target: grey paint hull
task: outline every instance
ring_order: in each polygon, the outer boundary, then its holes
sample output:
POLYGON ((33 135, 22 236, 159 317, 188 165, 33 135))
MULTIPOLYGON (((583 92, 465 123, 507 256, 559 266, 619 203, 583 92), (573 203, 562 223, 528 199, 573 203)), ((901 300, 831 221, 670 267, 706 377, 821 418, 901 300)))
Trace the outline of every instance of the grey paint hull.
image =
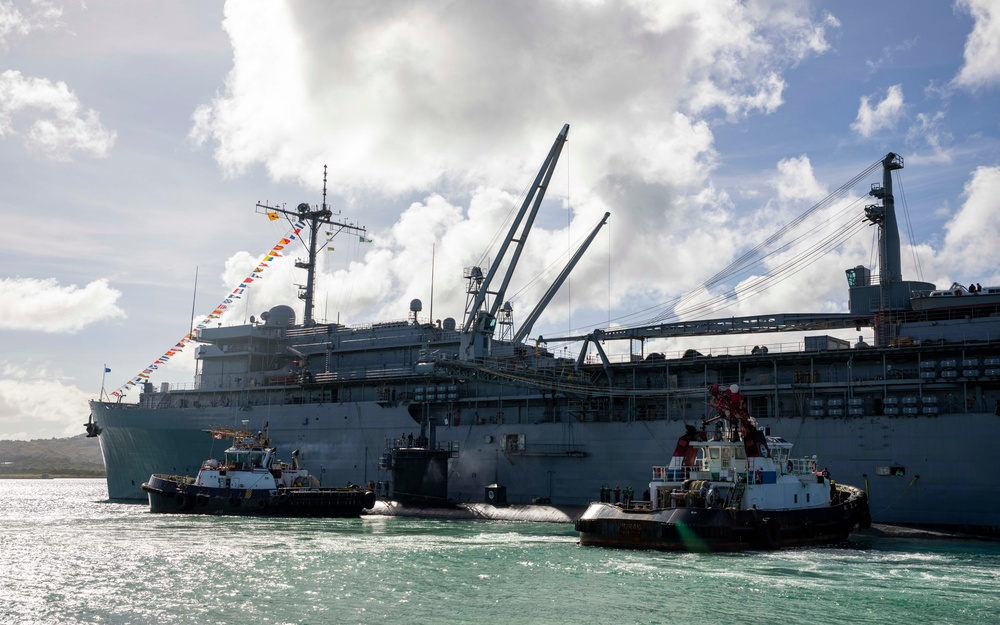
MULTIPOLYGON (((820 467, 827 468, 835 481, 867 488, 873 521, 1000 531, 1000 505, 993 497, 995 481, 980 465, 992 453, 993 443, 1000 435, 1000 416, 981 413, 901 416, 775 418, 760 421, 795 443, 795 455, 818 455, 820 467), (903 475, 885 474, 887 466, 903 469, 903 475)), ((238 425, 246 418, 251 428, 269 426, 271 437, 281 454, 299 449, 301 462, 327 486, 391 479, 389 471, 379 469, 379 459, 393 440, 420 429, 403 405, 384 406, 374 402, 346 402, 335 404, 273 406, 246 411, 211 409, 149 409, 95 404, 93 409, 108 475, 108 491, 111 498, 146 499, 139 486, 153 473, 195 474, 204 458, 221 455, 224 446, 203 431, 213 426, 238 425)), ((458 449, 448 463, 448 496, 453 502, 484 502, 485 487, 495 482, 504 486, 510 503, 529 503, 535 498, 549 498, 553 504, 582 505, 597 499, 601 484, 632 486, 640 495, 650 480, 652 465, 666 465, 684 422, 678 418, 655 421, 529 423, 465 423, 437 426, 431 439, 458 449), (557 451, 527 453, 500 448, 503 435, 523 435, 529 449, 561 450, 569 446, 583 453, 561 454, 557 451)))

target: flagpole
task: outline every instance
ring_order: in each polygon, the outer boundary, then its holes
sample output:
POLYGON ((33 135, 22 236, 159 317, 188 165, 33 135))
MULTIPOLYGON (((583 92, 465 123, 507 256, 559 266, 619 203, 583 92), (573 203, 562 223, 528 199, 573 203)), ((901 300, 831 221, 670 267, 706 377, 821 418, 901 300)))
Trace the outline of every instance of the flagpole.
MULTIPOLYGON (((194 281, 194 286, 192 300, 192 305, 188 337, 189 339, 193 340, 194 322, 195 316, 198 275, 199 266, 196 265, 196 273, 194 281)), ((193 382, 196 383, 198 376, 198 362, 195 358, 195 369, 193 382)))
POLYGON ((108 369, 106 363, 102 366, 102 376, 101 389, 99 397, 101 401, 104 401, 106 396, 105 389, 105 377, 108 369))
POLYGON ((435 257, 436 243, 432 243, 432 254, 431 273, 430 296, 430 303, 429 310, 430 318, 429 320, 432 326, 434 322, 433 311, 434 285, 434 275, 435 257))
POLYGON ((193 323, 195 315, 196 297, 197 292, 198 274, 198 266, 196 266, 196 273, 194 281, 194 288, 192 300, 192 307, 190 319, 189 336, 193 333, 194 325, 193 323))

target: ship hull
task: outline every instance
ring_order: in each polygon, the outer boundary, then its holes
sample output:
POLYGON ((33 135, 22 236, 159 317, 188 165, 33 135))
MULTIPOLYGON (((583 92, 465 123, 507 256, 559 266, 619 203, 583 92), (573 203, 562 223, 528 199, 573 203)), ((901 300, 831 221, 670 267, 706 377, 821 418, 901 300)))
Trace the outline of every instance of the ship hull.
MULTIPOLYGON (((989 457, 1000 430, 1000 417, 983 413, 941 413, 933 415, 811 417, 807 416, 761 419, 761 426, 787 433, 797 448, 815 453, 836 482, 857 484, 867 490, 873 521, 927 526, 982 533, 1000 533, 1000 509, 987 494, 994 489, 992 477, 978 467, 982 458, 989 457)), ((257 416, 256 410, 224 412, 215 408, 153 409, 98 403, 92 406, 107 470, 109 498, 146 499, 140 485, 153 473, 195 474, 205 458, 220 455, 223 449, 204 430, 248 419, 251 429, 268 426, 274 445, 284 452, 299 449, 301 459, 327 486, 390 480, 391 472, 380 468, 379 460, 394 441, 420 430, 404 405, 388 406, 378 402, 347 402, 332 404, 274 406, 257 416)), ((622 422, 512 422, 510 407, 505 421, 465 419, 434 428, 432 441, 457 449, 447 463, 447 499, 453 502, 486 502, 491 483, 503 485, 510 504, 547 500, 554 504, 585 505, 595 499, 602 485, 632 486, 649 482, 649 467, 662 464, 668 458, 685 419, 637 420, 622 422), (525 441, 521 450, 501 448, 505 436, 525 441)), ((478 413, 490 414, 484 405, 478 413)))
POLYGON ((856 525, 867 524, 867 509, 862 492, 852 488, 854 495, 844 502, 826 507, 794 510, 749 510, 694 508, 651 509, 645 508, 629 508, 607 503, 592 503, 582 517, 575 522, 575 529, 580 532, 580 544, 585 546, 676 551, 737 551, 761 549, 768 550, 835 543, 845 540, 856 525))
POLYGON ((371 509, 375 503, 374 493, 358 488, 317 489, 297 488, 259 489, 234 489, 199 486, 181 476, 152 475, 141 487, 148 497, 151 512, 155 513, 260 516, 327 517, 359 517, 363 509, 371 509))

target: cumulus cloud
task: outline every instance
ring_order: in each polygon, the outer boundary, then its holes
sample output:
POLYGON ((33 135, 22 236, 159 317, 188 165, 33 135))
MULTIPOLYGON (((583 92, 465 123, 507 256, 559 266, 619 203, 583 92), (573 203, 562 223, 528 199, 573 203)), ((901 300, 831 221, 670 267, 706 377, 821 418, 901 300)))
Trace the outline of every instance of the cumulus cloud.
POLYGON ((431 5, 394 1, 367 8, 348 3, 256 6, 228 3, 225 24, 234 48, 234 64, 223 93, 195 112, 194 140, 214 144, 217 161, 232 174, 262 162, 275 178, 294 179, 330 163, 338 192, 375 188, 391 193, 440 187, 442 182, 496 185, 523 171, 524 146, 537 146, 564 122, 573 122, 576 151, 602 156, 578 161, 579 180, 602 180, 609 164, 631 156, 646 135, 671 135, 675 112, 734 116, 771 111, 781 104, 782 69, 827 48, 822 34, 831 22, 812 20, 801 5, 757 3, 752 10, 734 2, 697 6, 678 3, 590 4, 554 2, 521 2, 514 11, 508 3, 431 5))
POLYGON ((922 113, 916 115, 916 123, 907 131, 907 140, 914 145, 927 145, 927 152, 916 152, 908 159, 911 164, 928 163, 940 164, 952 162, 952 149, 947 146, 951 143, 952 137, 944 125, 945 115, 941 110, 934 114, 922 113))
MULTIPOLYGON (((69 162, 75 154, 85 154, 99 158, 107 157, 114 143, 117 134, 103 127, 97 112, 91 109, 84 110, 77 97, 64 82, 22 75, 18 70, 6 70, 0 74, 0 138, 18 138, 29 151, 49 160, 59 162, 69 162)), ((13 39, 26 36, 35 31, 53 30, 61 27, 62 9, 45 0, 34 1, 23 11, 7 0, 0 0, 0 50, 5 50, 13 39)))
POLYGON ((994 0, 958 0, 957 6, 971 14, 974 20, 973 30, 966 41, 964 53, 964 63, 958 74, 954 79, 954 84, 971 89, 993 86, 1000 82, 1000 8, 994 0))
POLYGON ((0 438, 25 440, 50 437, 73 436, 80 434, 88 412, 87 395, 74 385, 67 383, 64 375, 57 369, 53 369, 44 364, 36 364, 30 368, 8 362, 0 362, 0 438))
POLYGON ((883 128, 891 128, 896 124, 904 109, 904 98, 901 85, 892 85, 887 91, 885 98, 872 107, 870 96, 862 96, 856 120, 850 127, 862 137, 869 138, 883 128))
POLYGON ((32 31, 51 30, 61 25, 62 9, 44 0, 37 0, 31 3, 27 11, 23 12, 15 6, 13 2, 8 0, 0 0, 0 50, 7 48, 11 39, 26 36, 32 31))
POLYGON ((1000 273, 992 254, 983 252, 997 249, 1000 244, 1000 225, 996 218, 996 199, 1000 194, 1000 167, 978 167, 964 189, 965 201, 946 226, 946 233, 943 246, 932 262, 936 279, 946 286, 953 281, 964 281, 975 275, 977 281, 992 284, 1000 283, 1000 273), (952 275, 958 269, 962 270, 962 275, 952 275))
POLYGON ((116 138, 116 133, 103 128, 96 110, 83 110, 77 97, 63 81, 54 82, 43 78, 27 77, 15 70, 7 70, 0 74, 0 137, 18 137, 29 151, 36 153, 49 160, 60 162, 70 161, 74 153, 82 153, 101 158, 108 156, 116 138))
POLYGON ((88 325, 102 320, 125 317, 125 312, 115 304, 122 293, 109 286, 108 281, 103 279, 94 281, 81 288, 75 285, 61 286, 56 279, 32 279, 16 277, 0 279, 0 329, 37 331, 53 333, 74 333, 88 325))
POLYGON ((784 200, 805 200, 811 202, 818 201, 827 195, 827 189, 815 177, 809 157, 804 154, 798 157, 783 159, 777 164, 777 173, 773 178, 772 183, 777 192, 777 198, 784 200))

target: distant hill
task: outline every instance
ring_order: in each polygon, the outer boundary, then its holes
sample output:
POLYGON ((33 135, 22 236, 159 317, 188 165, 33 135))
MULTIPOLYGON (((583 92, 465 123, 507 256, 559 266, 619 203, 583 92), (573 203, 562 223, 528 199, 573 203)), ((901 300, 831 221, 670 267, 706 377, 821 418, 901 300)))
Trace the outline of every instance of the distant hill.
POLYGON ((105 477, 105 470, 103 460, 97 438, 87 438, 85 434, 69 438, 38 439, 29 441, 9 440, 0 440, 0 477, 34 477, 44 474, 54 477, 105 477))

